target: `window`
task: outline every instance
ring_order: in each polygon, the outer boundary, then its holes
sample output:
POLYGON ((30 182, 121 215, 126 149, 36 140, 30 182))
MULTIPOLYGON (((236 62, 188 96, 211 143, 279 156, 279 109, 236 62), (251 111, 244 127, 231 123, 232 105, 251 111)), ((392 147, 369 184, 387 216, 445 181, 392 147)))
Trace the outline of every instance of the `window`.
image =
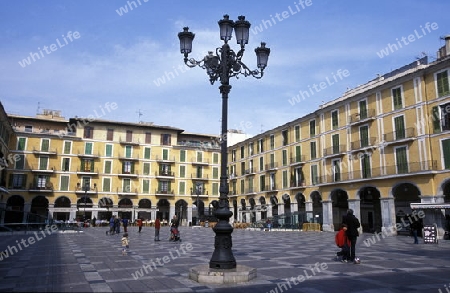
POLYGON ((151 144, 151 132, 146 132, 145 135, 145 143, 147 144, 151 144))
POLYGON ((217 153, 213 153, 213 162, 214 164, 218 164, 219 162, 219 154, 217 153))
POLYGON ((165 160, 169 160, 169 150, 167 149, 163 149, 162 152, 162 159, 165 160))
POLYGON ((361 126, 359 130, 360 130, 360 140, 361 148, 369 146, 368 130, 368 126, 366 124, 365 126, 361 126))
POLYGON ((371 157, 367 154, 363 154, 360 158, 361 162, 362 178, 370 178, 371 176, 370 158, 371 157))
POLYGON ((368 117, 367 104, 366 100, 363 100, 359 101, 359 119, 362 120, 367 118, 368 117))
POLYGON ((440 133, 441 131, 445 131, 450 130, 450 103, 449 103, 433 107, 432 110, 433 127, 434 133, 440 133))
POLYGON ((63 158, 62 161, 62 171, 70 171, 70 158, 63 158))
POLYGON ((203 167, 201 166, 197 166, 196 169, 196 178, 203 178, 203 167))
POLYGON ((438 94, 438 98, 439 97, 445 96, 450 94, 450 90, 448 76, 448 72, 447 70, 436 74, 437 90, 438 94))
POLYGON ((161 140, 160 144, 163 145, 171 145, 171 134, 161 134, 161 140))
POLYGON ((83 159, 81 162, 81 171, 84 172, 94 172, 94 161, 91 159, 83 159))
POLYGON ((275 190, 276 190, 276 178, 275 173, 270 173, 269 178, 269 189, 270 191, 275 190))
POLYGON ((180 150, 180 162, 186 162, 186 150, 180 150))
POLYGON ((332 153, 334 154, 338 154, 340 151, 339 138, 339 134, 336 134, 332 135, 332 148, 333 152, 332 153))
POLYGON ((25 188, 26 180, 26 174, 12 174, 10 177, 10 186, 14 189, 20 189, 25 188))
POLYGON ((84 129, 84 138, 91 138, 92 140, 93 136, 93 129, 94 131, 93 127, 89 126, 85 126, 84 129))
POLYGON ((151 149, 149 147, 145 147, 144 150, 144 159, 150 159, 151 153, 151 149))
POLYGON ((42 139, 41 144, 41 151, 47 152, 49 151, 49 147, 50 141, 49 139, 42 139))
POLYGON ((283 170, 282 175, 282 181, 283 189, 290 187, 288 185, 289 180, 287 179, 289 179, 289 175, 287 170, 283 170))
POLYGON ((316 149, 316 143, 317 142, 313 141, 311 142, 310 143, 310 148, 311 160, 315 159, 317 158, 316 149))
POLYGON ((150 175, 150 163, 143 163, 143 175, 150 175))
POLYGON ((318 168, 317 168, 318 166, 316 165, 312 165, 311 168, 311 181, 312 185, 315 185, 319 183, 318 172, 318 168))
POLYGON ((406 146, 402 147, 399 147, 395 149, 396 159, 397 173, 399 174, 403 174, 408 173, 407 155, 407 151, 406 146))
POLYGON ((182 165, 179 167, 179 177, 184 178, 186 177, 186 166, 182 165))
POLYGON ((272 133, 272 135, 270 135, 270 148, 272 151, 275 147, 275 137, 272 133))
POLYGON ((232 162, 236 162, 236 149, 235 149, 231 151, 231 156, 232 162))
POLYGON ((103 178, 103 192, 111 192, 111 178, 103 178))
POLYGON ((47 187, 47 183, 49 180, 49 176, 47 175, 38 175, 35 177, 36 183, 36 188, 41 189, 46 189, 47 187))
POLYGON ((127 179, 123 179, 123 192, 128 193, 132 192, 131 179, 125 178, 127 179))
POLYGON ((17 156, 18 159, 15 162, 15 169, 19 169, 20 170, 24 169, 25 163, 25 155, 21 154, 21 155, 16 154, 15 156, 14 154, 15 158, 17 156))
POLYGON ((25 132, 32 132, 33 128, 33 126, 26 125, 25 128, 25 132))
POLYGON ((339 127, 338 118, 338 111, 336 110, 331 112, 332 128, 333 130, 338 128, 339 127))
POLYGON ((403 139, 406 137, 405 129, 404 118, 403 116, 399 116, 394 118, 395 134, 395 138, 396 140, 403 139))
POLYGON ((393 104, 394 110, 397 110, 403 108, 402 99, 401 91, 401 87, 398 87, 393 89, 392 90, 393 104))
POLYGON ((264 169, 264 159, 265 158, 261 157, 259 159, 259 171, 263 171, 264 169))
POLYGON ((105 156, 108 157, 112 157, 113 149, 113 145, 110 144, 106 144, 105 147, 105 156))
POLYGON ((282 133, 282 145, 284 146, 288 145, 289 141, 288 140, 288 132, 287 130, 283 130, 282 133))
POLYGON ((127 158, 131 158, 132 156, 132 146, 128 145, 126 145, 125 148, 125 157, 127 158))
POLYGON ((48 167, 49 157, 43 156, 39 158, 39 170, 48 170, 48 167))
POLYGON ((310 123, 310 137, 314 137, 316 134, 316 125, 315 120, 311 120, 310 123))
POLYGON ((167 164, 161 164, 160 167, 160 175, 169 176, 173 175, 171 173, 171 166, 167 164))
POLYGON ((22 151, 25 150, 26 144, 26 138, 22 137, 20 137, 19 139, 18 137, 18 142, 17 149, 18 151, 22 151))
POLYGON ((295 141, 297 142, 300 141, 301 137, 301 135, 300 126, 298 125, 297 124, 294 128, 295 141))
POLYGON ((61 175, 60 182, 60 191, 69 191, 69 178, 71 177, 64 175, 62 177, 61 175))
POLYGON ((72 143, 69 141, 65 141, 64 144, 64 149, 63 153, 66 154, 70 154, 71 152, 71 147, 72 143))
POLYGON ((158 188, 159 192, 164 193, 168 193, 170 189, 170 182, 168 181, 160 180, 158 184, 158 188))
POLYGON ((260 153, 264 152, 264 148, 263 144, 264 140, 263 139, 259 139, 258 142, 258 153, 260 153))
POLYGON ((249 151, 248 150, 249 156, 255 155, 254 154, 254 144, 252 141, 251 143, 249 143, 248 149, 249 151))
POLYGON ((334 160, 333 159, 332 164, 333 182, 337 182, 341 180, 341 162, 338 158, 338 160, 334 160))
POLYGON ((286 166, 287 164, 287 150, 283 150, 282 153, 282 162, 283 166, 286 166))
POLYGON ((219 184, 217 183, 212 183, 212 195, 218 195, 219 193, 219 184))
POLYGON ((150 180, 146 179, 144 179, 143 182, 143 188, 142 192, 145 194, 149 194, 150 192, 150 180))
POLYGON ((203 153, 201 152, 197 152, 197 162, 201 163, 202 161, 203 163, 203 153))
POLYGON ((241 146, 240 151, 241 155, 241 159, 243 159, 245 156, 245 151, 244 146, 241 146))
POLYGON ((107 174, 111 174, 112 170, 112 161, 105 161, 104 166, 104 173, 107 174))
POLYGON ((85 154, 88 155, 92 155, 93 153, 93 143, 89 142, 86 142, 85 147, 85 154))
POLYGON ((123 164, 123 174, 134 174, 134 163, 130 161, 125 161, 123 164))
POLYGON ((295 148, 295 158, 294 162, 299 163, 297 162, 302 162, 301 153, 301 146, 299 145, 298 144, 295 148))
POLYGON ((131 130, 127 130, 126 133, 126 142, 132 142, 133 132, 131 130))
POLYGON ((213 179, 219 179, 219 168, 215 167, 213 167, 212 172, 213 179))
POLYGON ((113 141, 114 131, 114 129, 107 129, 107 136, 106 140, 111 141, 113 141))
POLYGON ((442 148, 444 164, 444 169, 450 169, 450 139, 444 139, 446 140, 442 140, 442 148))

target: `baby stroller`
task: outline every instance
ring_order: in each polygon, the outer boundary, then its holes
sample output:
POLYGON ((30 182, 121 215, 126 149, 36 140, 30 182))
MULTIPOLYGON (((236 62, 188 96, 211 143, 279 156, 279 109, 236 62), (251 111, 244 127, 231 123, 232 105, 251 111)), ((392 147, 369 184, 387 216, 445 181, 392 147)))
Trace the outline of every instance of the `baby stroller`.
POLYGON ((175 242, 178 241, 182 242, 181 241, 180 234, 178 228, 174 227, 171 227, 170 230, 171 234, 170 235, 170 239, 168 240, 173 241, 175 242))

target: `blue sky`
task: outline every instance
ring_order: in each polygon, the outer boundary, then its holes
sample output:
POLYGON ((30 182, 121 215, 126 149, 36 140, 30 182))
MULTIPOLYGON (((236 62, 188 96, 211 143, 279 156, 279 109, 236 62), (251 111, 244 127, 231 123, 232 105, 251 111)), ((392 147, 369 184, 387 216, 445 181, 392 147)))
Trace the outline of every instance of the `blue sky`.
MULTIPOLYGON (((201 59, 209 51, 221 46, 217 21, 227 13, 233 21, 243 14, 252 25, 249 42, 242 60, 252 69, 256 69, 255 49, 263 40, 271 50, 268 66, 262 79, 241 76, 230 80, 232 87, 229 97, 229 127, 253 134, 271 129, 314 111, 323 103, 340 97, 348 88, 353 88, 389 71, 410 63, 426 53, 433 62, 437 51, 445 42, 439 38, 450 34, 450 2, 437 0, 323 1, 228 1, 224 4, 207 1, 100 0, 34 1, 5 1, 0 12, 0 100, 8 113, 34 116, 39 109, 61 110, 64 118, 93 116, 103 119, 133 122, 143 121, 180 128, 190 132, 220 134, 221 102, 218 82, 210 86, 206 72, 199 68, 188 69, 184 64, 177 35, 187 25, 195 35, 191 57, 201 59), (308 91, 311 95, 298 99, 299 93, 308 91), (326 86, 318 88, 321 81, 326 86)), ((233 38, 230 45, 235 51, 239 50, 233 38)))

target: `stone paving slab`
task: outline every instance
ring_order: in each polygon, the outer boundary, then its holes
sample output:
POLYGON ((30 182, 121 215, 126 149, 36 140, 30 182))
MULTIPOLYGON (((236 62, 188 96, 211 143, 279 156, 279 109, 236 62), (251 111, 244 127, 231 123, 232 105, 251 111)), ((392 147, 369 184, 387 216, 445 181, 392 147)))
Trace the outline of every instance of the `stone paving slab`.
POLYGON ((294 292, 316 293, 331 292, 354 292, 361 293, 384 292, 431 292, 438 293, 450 286, 450 241, 441 241, 437 244, 424 244, 414 245, 411 236, 389 236, 367 244, 374 235, 364 234, 358 239, 357 254, 363 262, 359 265, 349 264, 333 261, 334 255, 338 250, 334 243, 334 233, 327 232, 273 231, 253 231, 236 229, 233 233, 233 253, 238 264, 257 268, 257 278, 245 283, 231 285, 200 284, 188 278, 190 268, 200 265, 208 264, 214 249, 214 232, 209 228, 181 228, 182 242, 168 242, 169 228, 164 226, 161 230, 162 242, 153 241, 154 229, 146 226, 140 234, 134 226, 129 230, 130 248, 128 256, 121 256, 121 235, 105 235, 105 228, 87 228, 77 233, 57 233, 40 238, 34 234, 0 234, 0 252, 4 250, 0 262, 0 292, 197 292, 266 292, 271 293, 294 292), (323 265, 327 268, 319 271, 313 269, 316 264, 323 265), (35 237, 36 241, 25 246, 28 237, 35 237))

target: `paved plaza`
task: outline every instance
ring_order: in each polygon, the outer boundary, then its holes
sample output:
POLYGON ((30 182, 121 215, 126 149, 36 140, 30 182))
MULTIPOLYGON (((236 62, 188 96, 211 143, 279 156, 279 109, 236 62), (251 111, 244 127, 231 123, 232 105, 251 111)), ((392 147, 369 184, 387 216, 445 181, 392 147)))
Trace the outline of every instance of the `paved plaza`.
POLYGON ((450 285, 450 241, 443 240, 436 244, 413 244, 413 238, 406 236, 375 237, 369 247, 363 242, 374 235, 364 234, 358 239, 357 254, 362 262, 358 265, 333 261, 337 249, 334 244, 334 233, 328 232, 273 231, 254 231, 235 229, 233 233, 233 249, 237 264, 257 268, 257 278, 245 283, 230 285, 200 284, 188 278, 189 269, 197 265, 208 264, 213 252, 214 232, 209 228, 180 227, 182 243, 168 241, 169 227, 161 227, 161 242, 153 241, 154 231, 153 227, 144 227, 142 233, 138 233, 136 227, 129 228, 130 250, 128 255, 122 256, 120 235, 106 236, 106 228, 84 228, 79 233, 57 231, 51 235, 40 233, 1 233, 0 238, 0 249, 9 252, 7 258, 3 252, 0 264, 0 291, 5 292, 198 292, 300 292, 309 293, 332 292, 445 292, 450 285))

